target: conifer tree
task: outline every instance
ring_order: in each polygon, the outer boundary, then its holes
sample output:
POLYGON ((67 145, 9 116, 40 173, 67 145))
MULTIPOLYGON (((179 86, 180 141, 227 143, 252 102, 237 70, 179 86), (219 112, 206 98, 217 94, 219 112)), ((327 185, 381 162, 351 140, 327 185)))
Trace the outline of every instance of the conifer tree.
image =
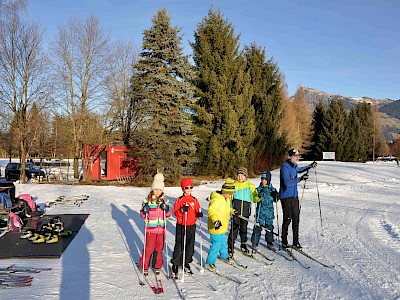
POLYGON ((320 144, 323 151, 335 152, 336 160, 342 160, 343 158, 345 136, 346 116, 344 105, 342 100, 332 100, 326 113, 323 121, 322 128, 320 136, 320 144))
POLYGON ((246 59, 247 69, 250 75, 253 90, 252 105, 255 111, 255 115, 256 131, 253 146, 254 155, 253 169, 260 171, 278 165, 281 161, 287 147, 286 140, 280 131, 280 127, 283 116, 283 107, 282 78, 277 65, 272 59, 266 60, 265 50, 253 43, 249 46, 246 46, 244 54, 246 59))
POLYGON ((346 127, 345 134, 346 140, 342 160, 345 161, 364 161, 366 152, 365 151, 365 144, 362 135, 361 130, 361 126, 360 121, 357 115, 356 109, 352 108, 349 113, 346 122, 346 127))
POLYGON ((255 134, 254 111, 251 105, 252 92, 249 75, 246 69, 246 63, 242 54, 239 50, 239 36, 235 35, 232 24, 225 20, 219 11, 214 11, 210 9, 207 16, 198 24, 194 36, 195 40, 191 45, 193 49, 193 57, 198 76, 194 82, 197 88, 197 94, 200 98, 195 108, 195 116, 196 132, 199 138, 197 146, 197 153, 199 160, 197 172, 203 174, 226 175, 233 175, 239 165, 243 165, 249 167, 253 160, 251 148, 255 134))
POLYGON ((132 96, 139 98, 144 104, 139 106, 146 109, 141 113, 146 116, 146 120, 142 123, 141 132, 135 136, 137 148, 135 154, 139 156, 137 163, 138 168, 144 171, 144 179, 149 179, 157 171, 164 171, 168 180, 174 180, 180 177, 188 168, 189 171, 195 160, 195 146, 196 138, 192 133, 192 124, 190 107, 195 100, 193 93, 193 87, 190 81, 194 74, 194 69, 190 66, 187 55, 183 55, 181 44, 180 28, 171 26, 170 18, 165 9, 160 9, 153 18, 151 28, 144 31, 142 49, 136 68, 136 73, 132 81, 132 89, 136 94, 132 96))
POLYGON ((322 160, 322 153, 324 150, 321 144, 321 139, 323 122, 325 117, 326 110, 325 107, 321 101, 319 102, 318 102, 313 113, 311 127, 312 125, 312 135, 310 149, 309 154, 310 152, 310 158, 316 160, 322 160))
POLYGON ((377 137, 376 131, 376 127, 374 123, 374 119, 371 107, 371 105, 365 102, 357 103, 356 112, 357 118, 359 119, 360 125, 360 131, 363 141, 364 145, 363 150, 362 161, 366 161, 369 155, 372 158, 373 149, 374 145, 374 141, 373 139, 377 137))

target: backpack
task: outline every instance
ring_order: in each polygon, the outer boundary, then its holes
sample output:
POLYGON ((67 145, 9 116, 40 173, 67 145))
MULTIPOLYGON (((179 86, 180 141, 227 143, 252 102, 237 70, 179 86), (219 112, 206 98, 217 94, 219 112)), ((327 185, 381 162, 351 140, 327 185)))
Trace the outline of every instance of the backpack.
POLYGON ((9 230, 12 231, 21 231, 23 226, 23 223, 21 219, 18 215, 13 212, 10 212, 9 217, 9 230))
POLYGON ((36 204, 33 199, 31 195, 29 194, 19 194, 17 198, 21 199, 19 200, 24 200, 28 205, 30 209, 30 212, 35 212, 37 209, 36 204))
POLYGON ((8 194, 4 192, 0 192, 0 209, 3 210, 10 209, 12 206, 11 198, 10 198, 9 194, 8 194))
POLYGON ((22 210, 22 214, 23 212, 22 218, 29 217, 27 218, 39 216, 43 214, 44 212, 38 209, 35 202, 30 194, 21 194, 17 197, 19 201, 24 203, 22 210))

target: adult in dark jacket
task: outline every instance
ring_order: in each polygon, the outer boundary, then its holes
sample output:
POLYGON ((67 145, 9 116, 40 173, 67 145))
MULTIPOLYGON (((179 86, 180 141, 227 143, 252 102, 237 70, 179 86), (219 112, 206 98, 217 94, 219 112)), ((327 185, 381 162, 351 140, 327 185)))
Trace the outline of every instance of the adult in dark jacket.
POLYGON ((293 243, 293 248, 301 250, 302 248, 299 242, 299 219, 300 211, 297 185, 300 181, 308 179, 308 172, 300 177, 296 174, 305 172, 318 165, 315 161, 309 165, 302 167, 298 167, 299 153, 297 149, 291 149, 288 153, 288 159, 282 166, 280 170, 280 196, 283 213, 282 236, 282 248, 288 248, 288 243, 287 238, 289 225, 292 221, 293 243))

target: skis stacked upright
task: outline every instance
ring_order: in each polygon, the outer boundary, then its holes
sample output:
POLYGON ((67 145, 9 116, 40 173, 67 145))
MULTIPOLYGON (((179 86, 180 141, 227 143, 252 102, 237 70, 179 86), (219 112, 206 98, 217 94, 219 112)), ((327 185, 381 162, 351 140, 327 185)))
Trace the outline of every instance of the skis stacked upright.
POLYGON ((76 205, 79 207, 85 201, 89 199, 89 196, 87 195, 76 195, 74 196, 59 196, 56 200, 46 203, 46 207, 50 207, 59 205, 63 205, 67 204, 76 205))

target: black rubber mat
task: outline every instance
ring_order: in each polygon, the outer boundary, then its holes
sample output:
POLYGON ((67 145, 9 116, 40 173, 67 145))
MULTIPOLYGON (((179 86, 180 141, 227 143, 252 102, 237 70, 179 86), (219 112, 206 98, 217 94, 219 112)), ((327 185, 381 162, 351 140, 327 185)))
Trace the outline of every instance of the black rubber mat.
POLYGON ((77 234, 87 218, 88 218, 89 214, 61 214, 59 215, 47 215, 38 220, 29 220, 24 229, 36 229, 40 228, 42 224, 47 224, 53 217, 58 216, 64 224, 64 228, 67 229, 72 230, 72 235, 68 237, 59 237, 59 242, 52 244, 45 244, 47 243, 36 244, 29 240, 20 238, 21 232, 9 232, 0 238, 0 259, 11 258, 60 258, 62 254, 77 234))

